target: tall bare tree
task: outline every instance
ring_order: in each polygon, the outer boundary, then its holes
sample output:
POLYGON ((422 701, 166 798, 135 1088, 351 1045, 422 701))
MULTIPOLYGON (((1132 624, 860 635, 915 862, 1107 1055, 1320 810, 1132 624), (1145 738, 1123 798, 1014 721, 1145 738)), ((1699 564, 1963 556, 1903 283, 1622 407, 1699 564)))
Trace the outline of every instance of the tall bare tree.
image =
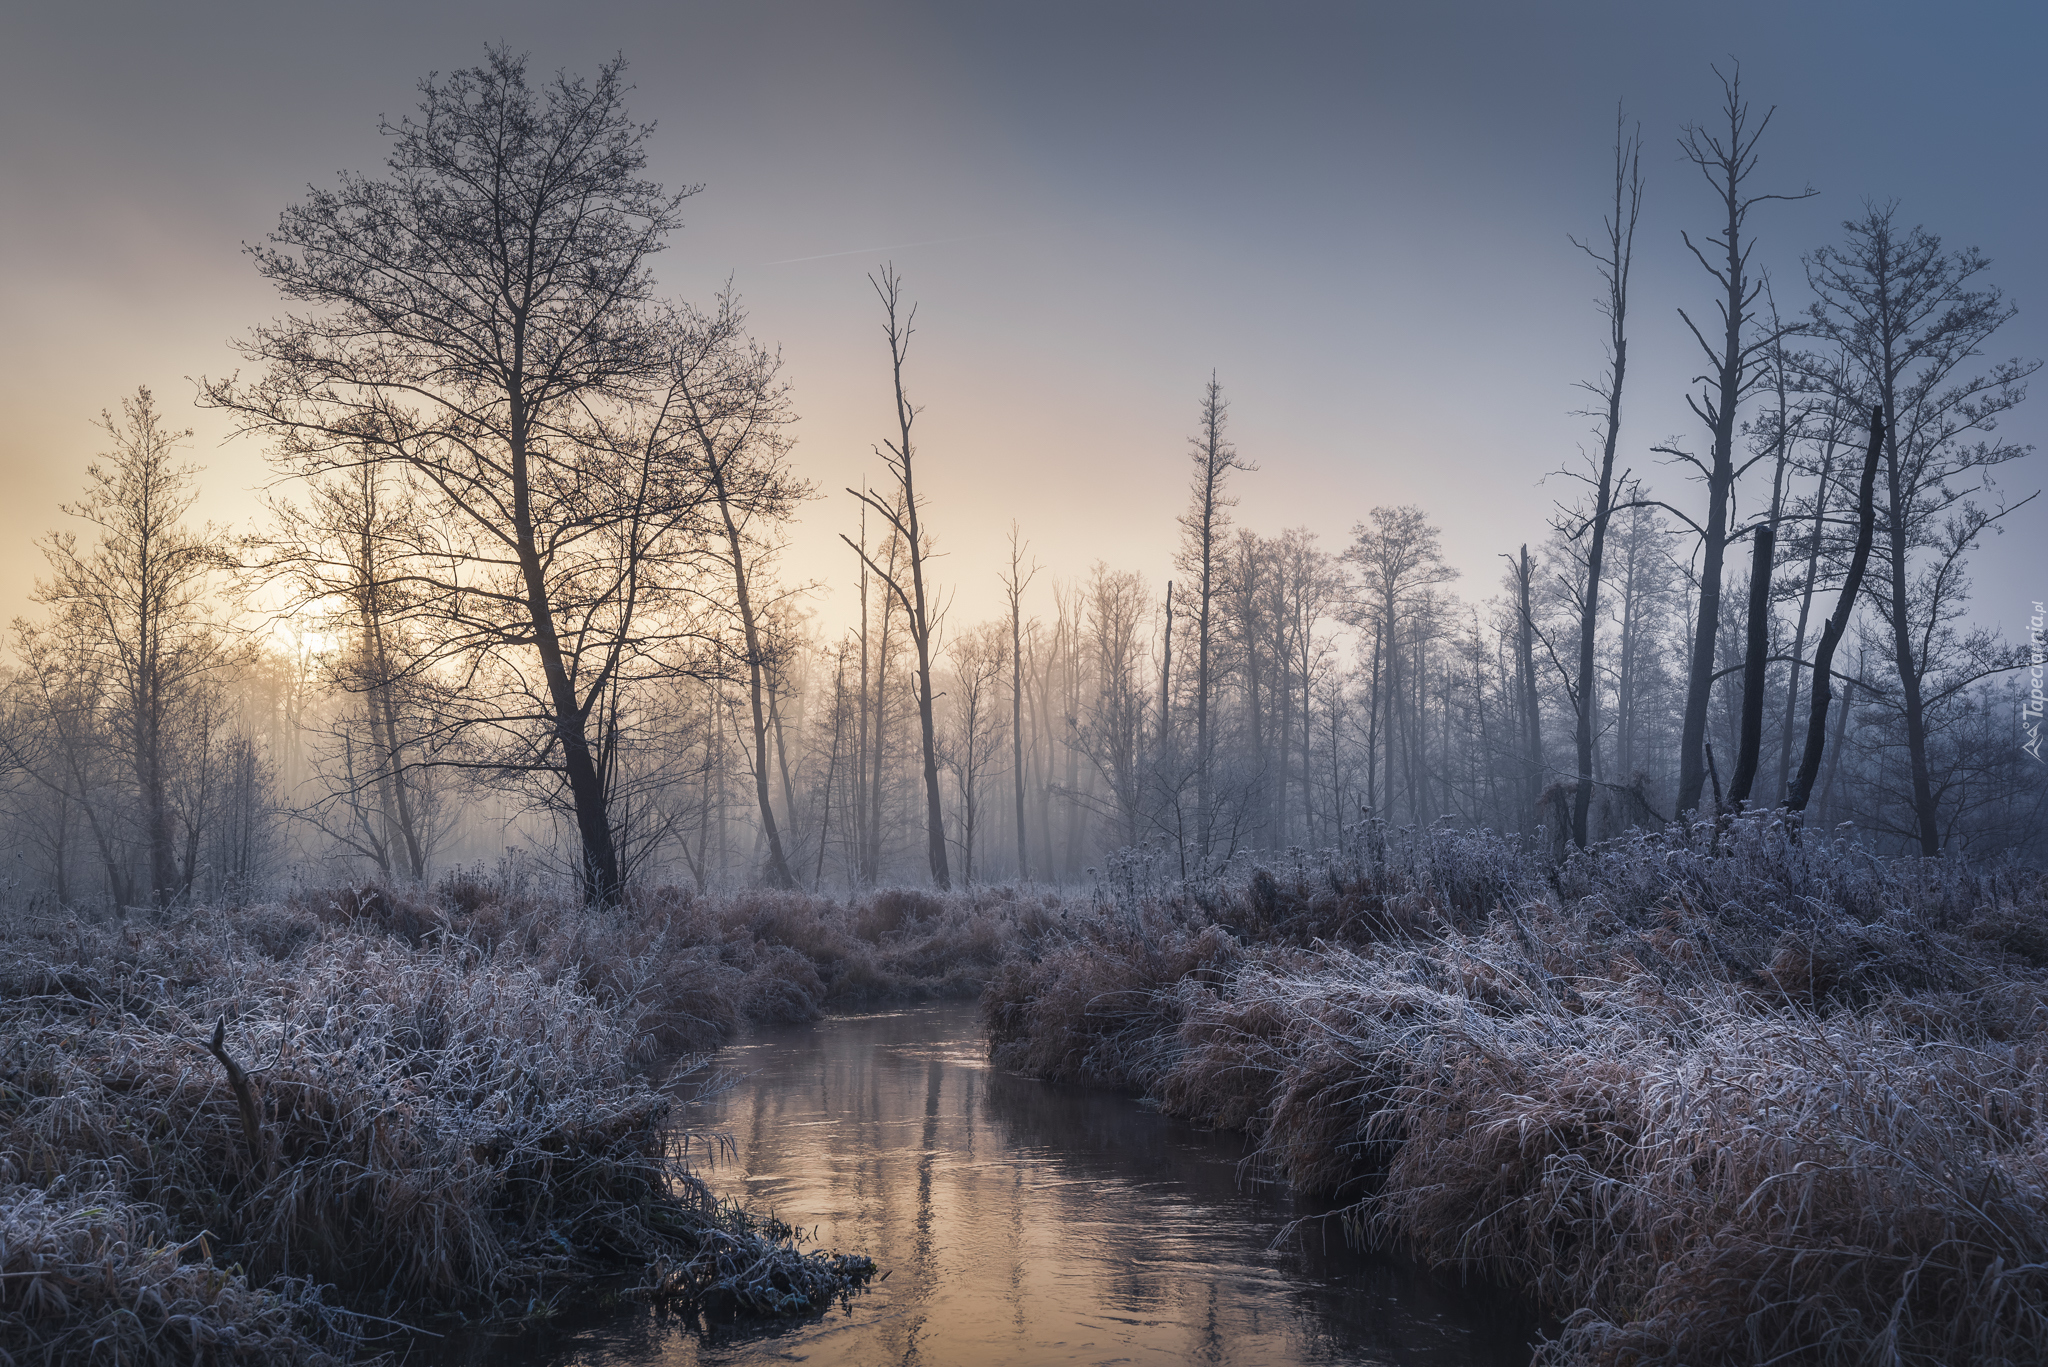
POLYGON ((1702 541, 1695 634, 1690 653, 1681 742, 1678 807, 1682 811, 1697 808, 1705 778, 1704 750, 1709 706, 1716 669, 1716 646, 1729 510, 1736 481, 1747 464, 1738 469, 1734 450, 1738 407, 1765 377, 1762 356, 1779 338, 1751 327, 1763 281, 1748 270, 1754 241, 1746 236, 1749 211, 1761 202, 1809 198, 1811 189, 1792 195, 1750 193, 1746 185, 1757 163, 1756 148, 1775 110, 1768 110, 1752 126, 1749 107, 1741 96, 1739 66, 1728 76, 1714 69, 1724 88, 1721 130, 1690 124, 1680 138, 1681 151, 1713 188, 1724 215, 1719 237, 1706 237, 1701 246, 1684 234, 1684 243, 1720 288, 1720 327, 1712 340, 1681 308, 1680 316, 1704 353, 1710 371, 1694 380, 1703 387, 1687 397, 1690 408, 1711 432, 1710 452, 1705 461, 1672 443, 1658 449, 1696 467, 1708 486, 1705 520, 1692 521, 1702 541))
MULTIPOLYGON (((771 799, 768 755, 771 699, 766 697, 772 646, 758 599, 762 563, 774 553, 773 531, 811 491, 788 467, 786 427, 794 420, 778 356, 763 349, 746 335, 744 312, 729 288, 709 314, 690 309, 678 311, 672 388, 680 416, 682 457, 691 467, 691 477, 707 484, 717 509, 747 674, 753 744, 749 757, 759 817, 767 850, 765 874, 772 887, 789 888, 797 884, 771 799)), ((793 802, 785 802, 793 821, 793 802)))
POLYGON ((181 822, 191 829, 202 813, 181 811, 173 793, 182 752, 194 738, 193 709, 212 705, 202 694, 228 662, 227 649, 207 615, 216 573, 225 561, 210 537, 184 525, 196 496, 195 467, 178 462, 174 451, 191 433, 167 429, 147 387, 123 401, 121 417, 103 412, 101 424, 113 444, 89 469, 86 495, 63 511, 97 529, 95 541, 82 545, 71 532, 55 533, 42 545, 52 576, 36 585, 35 600, 52 611, 53 627, 86 656, 82 673, 102 680, 104 716, 133 783, 135 821, 147 871, 147 896, 160 907, 184 895, 194 876, 193 860, 179 861, 174 831, 181 822))
MULTIPOLYGON (((1826 742, 1827 714, 1832 699, 1833 656, 1854 614, 1872 547, 1875 523, 1875 488, 1886 425, 1882 406, 1872 408, 1869 423, 1869 439, 1854 507, 1857 521, 1852 553, 1835 610, 1825 624, 1812 664, 1813 680, 1806 738, 1799 769, 1789 788, 1786 805, 1792 813, 1805 810, 1818 772, 1826 742)), ((1838 718, 1836 749, 1839 758, 1842 721, 1838 718)))
POLYGON ((442 546, 419 588, 437 615, 437 648, 489 686, 475 713, 477 739, 502 741, 494 766, 566 787, 586 897, 602 903, 619 895, 621 871, 594 708, 642 674, 659 674, 695 569, 703 489, 669 476, 671 431, 658 407, 668 362, 648 262, 679 222, 683 197, 641 177, 649 128, 627 118, 622 60, 606 64, 591 83, 560 75, 543 90, 528 87, 523 59, 492 49, 484 66, 422 82, 418 116, 379 126, 392 145, 383 180, 351 174, 286 210, 268 244, 251 249, 258 271, 303 312, 254 331, 240 349, 264 373, 256 383, 210 382, 206 398, 273 440, 279 461, 303 474, 374 460, 408 467, 431 495, 442 546))
POLYGON ((1882 524, 1885 577, 1878 600, 1890 636, 1908 752, 1913 835, 1923 855, 1940 851, 1941 835, 1929 755, 1928 709, 2012 663, 1986 634, 1957 638, 1951 626, 1964 588, 1962 561, 1982 533, 2017 504, 1982 508, 1972 498, 1989 487, 1984 471, 2027 454, 2029 447, 1991 436, 2000 416, 2024 400, 2027 380, 2042 363, 2011 360, 1971 376, 1965 367, 2015 311, 1997 290, 1975 283, 1991 263, 1974 249, 1945 253, 1940 238, 1920 227, 1901 229, 1894 204, 1868 205, 1862 217, 1844 224, 1845 245, 1818 250, 1808 261, 1808 279, 1818 297, 1812 309, 1813 327, 1845 350, 1884 415, 1882 524), (1928 552, 1926 570, 1915 576, 1914 558, 1928 552))
POLYGON ((959 793, 958 822, 962 881, 966 886, 974 883, 977 842, 990 774, 999 770, 1004 724, 998 705, 997 688, 1010 666, 1010 643, 1004 622, 988 622, 955 638, 947 648, 953 664, 950 698, 950 735, 941 752, 945 763, 954 774, 959 793))
POLYGON ((843 536, 902 606, 917 658, 917 697, 923 750, 928 858, 932 879, 941 890, 951 887, 935 731, 932 665, 937 620, 929 601, 925 574, 928 546, 920 515, 921 502, 915 490, 912 428, 919 411, 906 397, 902 374, 917 307, 904 308, 900 276, 887 264, 878 276, 868 277, 884 307, 898 433, 878 450, 895 483, 894 497, 886 500, 874 490, 847 490, 884 521, 903 542, 909 575, 907 587, 900 571, 877 564, 864 547, 843 536))
POLYGON ((1613 208, 1604 221, 1605 240, 1599 249, 1574 239, 1574 243, 1595 261, 1607 290, 1599 306, 1608 323, 1608 369, 1602 380, 1585 385, 1603 404, 1600 412, 1602 452, 1594 484, 1595 498, 1593 513, 1572 535, 1590 531, 1580 612, 1578 666, 1575 694, 1578 783, 1572 811, 1572 837, 1582 849, 1588 844, 1588 818, 1593 785, 1593 756, 1597 697, 1596 655, 1600 587, 1608 525, 1614 510, 1615 464, 1627 354, 1626 318, 1633 239, 1641 209, 1640 134, 1626 135, 1622 112, 1618 105, 1614 149, 1613 208))
POLYGON ((1212 825, 1212 697, 1214 690, 1215 609, 1224 574, 1224 541, 1230 526, 1229 510, 1237 501, 1225 488, 1232 471, 1252 472, 1257 466, 1243 460, 1225 435, 1228 407, 1214 373, 1204 389, 1197 431, 1189 440, 1193 468, 1189 506, 1179 519, 1183 534, 1175 565, 1195 586, 1195 602, 1183 609, 1195 628, 1194 653, 1195 768, 1197 791, 1196 840, 1200 855, 1207 857, 1212 825))
POLYGON ((1021 882, 1029 879, 1023 725, 1024 699, 1024 633, 1021 606, 1022 596, 1039 570, 1035 563, 1027 569, 1022 562, 1024 543, 1020 542, 1017 524, 1013 521, 1010 534, 1010 553, 1007 571, 1002 577, 1009 609, 1011 644, 1009 659, 1010 669, 1012 769, 1017 843, 1017 877, 1021 882))
POLYGON ((1384 685, 1376 689, 1375 700, 1381 712, 1386 755, 1386 807, 1393 807, 1397 756, 1406 758, 1405 771, 1409 780, 1411 817, 1421 800, 1414 790, 1413 718, 1408 715, 1409 696, 1420 680, 1412 679, 1416 637, 1433 606, 1430 590, 1457 577, 1458 572, 1443 561, 1439 529, 1430 525, 1422 508, 1411 506, 1373 508, 1366 522, 1354 526, 1354 541, 1341 558, 1358 567, 1360 597, 1354 605, 1360 625, 1374 632, 1385 667, 1384 685))
POLYGON ((417 604, 410 586, 428 531, 418 522, 413 497, 398 473, 377 462, 366 462, 309 479, 302 501, 271 500, 268 533, 245 543, 244 575, 285 590, 282 608, 287 617, 343 644, 321 656, 323 682, 359 703, 346 709, 325 728, 324 796, 299 809, 299 817, 375 862, 385 876, 424 880, 434 840, 428 765, 438 744, 443 709, 432 702, 436 689, 412 647, 409 614, 417 604))

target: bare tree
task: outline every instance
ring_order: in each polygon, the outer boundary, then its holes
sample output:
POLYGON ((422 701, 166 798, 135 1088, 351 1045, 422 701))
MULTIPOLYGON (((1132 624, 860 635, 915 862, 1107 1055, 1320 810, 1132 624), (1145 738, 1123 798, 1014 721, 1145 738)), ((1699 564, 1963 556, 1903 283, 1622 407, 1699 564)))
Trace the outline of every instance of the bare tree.
MULTIPOLYGON (((1269 544, 1274 564, 1273 584, 1281 630, 1282 683, 1286 695, 1281 705, 1280 777, 1278 801, 1285 805, 1289 778, 1288 749, 1297 732, 1300 746, 1300 806, 1303 840, 1313 840, 1316 811, 1312 771, 1314 689, 1321 676, 1329 671, 1333 651, 1330 641, 1316 630, 1341 600, 1344 582, 1330 556, 1315 545, 1315 534, 1302 527, 1287 530, 1269 544)), ((1290 806, 1278 814, 1277 823, 1283 840, 1288 835, 1290 806)))
POLYGON ((1070 746, 1092 764, 1108 793, 1089 793, 1070 781, 1067 794, 1070 801, 1107 818, 1113 846, 1132 845, 1144 838, 1147 817, 1148 773, 1145 741, 1149 690, 1143 665, 1145 619, 1150 613, 1142 580, 1132 571, 1114 571, 1099 561, 1083 591, 1089 659, 1093 666, 1093 687, 1068 724, 1070 746))
POLYGON ((959 792, 959 841, 962 883, 970 886, 974 879, 976 844, 989 776, 998 766, 1004 727, 997 703, 997 687, 1010 665, 1010 645, 1002 622, 989 622, 957 638, 947 649, 954 665, 950 703, 951 736, 943 749, 944 762, 953 771, 959 792))
POLYGON ((894 628, 898 602, 893 592, 871 592, 875 584, 900 574, 903 567, 903 538, 892 530, 871 552, 864 508, 856 547, 861 562, 858 596, 861 623, 855 637, 859 653, 847 808, 852 825, 853 867, 857 882, 872 884, 881 878, 885 829, 885 788, 893 754, 889 743, 894 733, 897 694, 888 686, 902 643, 894 628), (880 573, 870 570, 870 554, 880 555, 880 573))
MULTIPOLYGON (((1857 527, 1853 549, 1836 609, 1826 623, 1812 663, 1813 680, 1806 739, 1799 770, 1788 791, 1786 805, 1789 811, 1802 812, 1806 806, 1819 770, 1826 739, 1827 714, 1832 698, 1832 659, 1854 613, 1872 547, 1875 521, 1874 503, 1876 478, 1886 424, 1882 406, 1871 411, 1869 440, 1855 504, 1857 527)), ((1840 724, 1838 720, 1837 753, 1840 747, 1840 724)))
POLYGON ((1024 694, 1024 637, 1021 607, 1022 596, 1039 570, 1035 562, 1027 571, 1022 564, 1024 544, 1020 542, 1017 524, 1013 521, 1010 534, 1010 553, 1007 571, 1002 577, 1008 601, 1011 633, 1010 668, 1012 768, 1017 842, 1017 878, 1021 881, 1029 880, 1023 726, 1024 694))
POLYGON ((1517 710, 1521 718, 1522 741, 1525 790, 1522 808, 1524 821, 1537 808, 1547 766, 1542 738, 1540 701, 1534 661, 1535 626, 1532 606, 1533 566, 1525 543, 1520 549, 1511 571, 1516 598, 1516 626, 1515 649, 1517 710))
POLYGON ((636 679, 663 674, 662 643, 688 631, 676 625, 696 563, 701 487, 671 477, 669 416, 656 407, 666 379, 664 335, 651 311, 649 260, 680 221, 681 198, 642 178, 648 129, 627 119, 620 59, 604 65, 593 84, 559 75, 544 91, 527 87, 523 59, 492 49, 485 66, 422 82, 419 115, 379 128, 393 143, 385 180, 350 175, 285 211, 268 245, 251 249, 259 272, 306 312, 254 331, 241 350, 265 371, 258 383, 210 382, 205 397, 272 439, 285 467, 307 474, 370 460, 409 468, 432 497, 441 544, 416 586, 437 617, 436 650, 474 679, 476 739, 498 741, 497 772, 536 775, 566 788, 586 897, 603 903, 619 895, 621 871, 594 711, 636 679))
POLYGON ((1420 796, 1415 790, 1414 724, 1408 695, 1420 680, 1412 680, 1415 641, 1420 627, 1434 607, 1430 590, 1457 577, 1458 572, 1443 562, 1439 532, 1419 506, 1371 509, 1367 522, 1354 527, 1354 543, 1341 558, 1358 567, 1361 598, 1354 604, 1360 625, 1374 631, 1385 666, 1384 687, 1376 687, 1375 700, 1381 711, 1386 752, 1386 806, 1393 805, 1397 754, 1405 758, 1403 768, 1409 780, 1411 816, 1419 810, 1420 796))
POLYGON ((1595 261, 1607 290, 1600 306, 1609 326, 1607 375, 1586 387, 1602 401, 1601 421, 1602 455, 1594 483, 1595 503, 1592 515, 1573 535, 1590 530, 1580 614, 1577 682, 1574 691, 1578 784, 1572 811, 1572 837, 1582 849, 1588 844, 1588 816, 1593 786, 1594 714, 1599 692, 1595 670, 1600 586, 1608 524, 1614 510, 1614 469, 1627 356, 1626 318, 1633 239, 1641 208, 1640 133, 1625 137, 1623 115, 1618 105, 1614 151, 1613 209, 1604 222, 1606 238, 1600 251, 1574 239, 1574 243, 1595 261))
POLYGON ((407 618, 416 606, 409 567, 423 551, 425 533, 402 477, 378 463, 366 462, 309 479, 303 505, 279 499, 270 502, 270 533, 247 544, 244 571, 260 581, 287 586, 284 613, 349 644, 327 654, 326 681, 361 701, 360 715, 342 714, 331 727, 327 793, 298 815, 373 860, 385 875, 425 879, 434 837, 425 767, 436 747, 440 708, 421 705, 435 690, 412 646, 407 618), (339 823, 327 819, 330 808, 343 812, 339 823))
POLYGON ((1748 272, 1753 241, 1745 237, 1748 212, 1760 202, 1809 198, 1811 189, 1796 195, 1750 194, 1745 186, 1757 163, 1756 148, 1775 110, 1769 110, 1752 127, 1737 68, 1731 76, 1714 71, 1723 83, 1725 133, 1688 125, 1679 141, 1684 156, 1700 169, 1720 201, 1725 217, 1718 236, 1703 240, 1719 257, 1713 259, 1687 235, 1683 241, 1721 289, 1719 334, 1712 342, 1682 309, 1680 315, 1706 357, 1711 371, 1694 379, 1703 388, 1687 402, 1711 433, 1710 453, 1705 461, 1672 443, 1657 449, 1695 466, 1707 484, 1708 506, 1704 522, 1691 522, 1702 540, 1698 603, 1681 739, 1678 809, 1697 808, 1705 775, 1703 760, 1709 702, 1715 674, 1723 560, 1728 542, 1727 519, 1738 470, 1734 452, 1737 409, 1765 376, 1760 358, 1778 338, 1770 332, 1759 335, 1750 327, 1763 282, 1748 272))
POLYGON ((27 824, 50 851, 52 884, 61 905, 71 905, 75 893, 67 878, 71 823, 82 820, 112 905, 121 909, 140 901, 128 837, 133 811, 128 788, 122 781, 112 662, 89 641, 57 624, 37 624, 17 617, 13 625, 18 669, 7 679, 9 704, 0 738, 9 770, 30 782, 17 797, 27 824))
POLYGON ((1896 204, 1868 205, 1862 218, 1844 224, 1845 246, 1818 250, 1808 261, 1808 280, 1819 297, 1812 309, 1813 327, 1846 351, 1883 414, 1884 579, 1878 600, 1889 630, 1908 750, 1914 835, 1923 855, 1938 853, 1941 837, 1928 749, 1928 710, 2012 663, 1986 634, 1957 639, 1951 626, 1965 588, 1961 564, 1980 536, 2017 504, 1985 509, 1971 499, 1989 486, 1983 472, 2026 454, 2032 448, 1991 436, 1999 417, 2025 399, 2025 382, 2041 362, 2007 361, 1973 376, 1964 367, 2015 311, 1996 289, 1973 284, 1990 263, 1978 251, 1944 252, 1939 238, 1919 226, 1902 232, 1895 223, 1896 204), (1914 575, 1915 554, 1930 553, 1922 573, 1914 575))
POLYGON ((1803 444, 1818 448, 1818 463, 1804 468, 1815 476, 1799 603, 1794 628, 1784 714, 1782 718, 1776 792, 1789 795, 1793 773, 1792 750, 1796 728, 1801 673, 1814 600, 1823 566, 1822 553, 1832 501, 1836 459, 1858 416, 1847 377, 1847 357, 1838 350, 1827 362, 1808 357, 1795 358, 1796 384, 1806 395, 1793 421, 1797 430, 1786 432, 1787 444, 1795 448, 1803 444))
POLYGON ((885 334, 889 345, 898 436, 884 441, 878 452, 895 480, 894 498, 886 501, 875 490, 847 490, 888 524, 904 545, 910 583, 906 588, 895 566, 885 569, 869 557, 866 548, 841 535, 902 605, 917 657, 917 697, 923 749, 928 859, 933 882, 942 890, 951 887, 942 805, 935 729, 931 663, 937 622, 929 602, 924 569, 930 551, 920 517, 920 501, 915 491, 912 428, 919 409, 908 402, 903 384, 903 367, 913 329, 916 306, 903 307, 900 276, 886 264, 878 277, 868 277, 886 312, 885 334))
POLYGON ((1231 471, 1254 471, 1257 465, 1242 460, 1225 435, 1228 407, 1214 373, 1204 390, 1197 431, 1189 441, 1193 469, 1188 510, 1179 518, 1184 537, 1175 564, 1195 584, 1195 604, 1183 609, 1195 627, 1196 676, 1194 683, 1195 737, 1194 762, 1197 786, 1196 841, 1202 859, 1207 857, 1211 832, 1211 774, 1214 613, 1223 573, 1223 542, 1230 525, 1229 510, 1237 502, 1225 489, 1231 471))
MULTIPOLYGON (((768 758, 771 700, 764 697, 771 668, 770 645, 757 600, 762 563, 774 552, 771 529, 786 520, 811 488, 788 470, 786 428, 793 420, 786 383, 780 377, 780 359, 746 337, 744 313, 729 288, 709 315, 685 308, 677 317, 673 391, 681 416, 683 458, 690 463, 692 477, 708 485, 717 507, 747 672, 753 743, 749 757, 758 812, 767 849, 766 876, 770 885, 785 889, 797 885, 770 797, 768 758)), ((785 762, 786 812, 795 820, 785 762)))
POLYGON ((101 424, 114 445, 89 468, 87 494, 63 510, 97 529, 97 540, 83 547, 72 533, 55 533, 43 543, 52 577, 38 583, 34 599, 52 611, 53 627, 86 656, 81 673, 99 680, 106 724, 131 776, 136 824, 147 870, 147 895, 160 907, 181 896, 192 885, 194 859, 178 860, 174 829, 182 822, 195 830, 200 812, 181 812, 173 794, 179 752, 191 739, 187 726, 208 685, 227 663, 228 651, 207 615, 207 602, 224 559, 209 537, 183 525, 196 496, 194 467, 176 462, 174 451, 190 432, 167 430, 146 387, 123 403, 121 419, 103 413, 101 424))
POLYGON ((1240 746, 1244 763, 1236 765, 1244 790, 1242 797, 1253 813, 1252 826, 1256 843, 1272 846, 1274 767, 1270 751, 1272 738, 1268 716, 1276 690, 1275 667, 1285 661, 1285 646, 1278 638, 1281 625, 1271 544, 1249 528, 1240 528, 1230 549, 1223 584, 1220 636, 1228 663, 1226 674, 1234 674, 1242 698, 1240 746))
POLYGON ((1633 785, 1648 763, 1651 727, 1644 721, 1667 682, 1664 663, 1655 647, 1655 631, 1668 615, 1665 609, 1670 594, 1671 562, 1662 545, 1663 519, 1644 499, 1639 485, 1625 487, 1621 501, 1628 515, 1615 531, 1618 547, 1617 593, 1620 617, 1615 652, 1615 770, 1622 782, 1633 785))

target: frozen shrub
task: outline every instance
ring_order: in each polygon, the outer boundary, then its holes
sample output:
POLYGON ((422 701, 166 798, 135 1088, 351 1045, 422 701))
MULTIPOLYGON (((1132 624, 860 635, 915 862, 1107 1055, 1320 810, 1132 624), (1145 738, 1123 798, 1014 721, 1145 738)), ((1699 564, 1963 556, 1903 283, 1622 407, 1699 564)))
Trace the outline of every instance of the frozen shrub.
MULTIPOLYGON (((743 1252, 749 1276, 849 1288, 866 1275, 864 1259, 826 1265, 797 1253, 788 1238, 717 1208, 684 1162, 688 1146, 668 1121, 673 1089, 689 1078, 650 1076, 649 957, 611 960, 592 952, 622 933, 615 918, 559 927, 534 959, 448 933, 417 944, 358 902, 284 958, 265 952, 261 909, 126 927, 73 926, 0 935, 0 1259, 30 1257, 24 1276, 0 1278, 0 1345, 19 1360, 312 1360, 347 1327, 324 1332, 319 1285, 354 1310, 386 1315, 455 1308, 492 1317, 596 1274, 658 1273, 662 1294, 724 1298, 744 1308, 796 1309, 725 1284, 721 1269, 743 1252), (67 1257, 92 1266, 74 1286, 67 1257)), ((794 949, 745 941, 757 962, 713 975, 735 1010, 785 1016, 814 1009, 816 970, 794 949), (794 981, 795 999, 772 995, 794 981)))
POLYGON ((1044 946, 1032 960, 1012 959, 1003 964, 981 999, 996 1064, 1043 1077, 1142 1085, 1178 1047, 1175 1033, 1184 1001, 1173 989, 1184 980, 1220 975, 1236 956, 1236 940, 1215 925, 1191 931, 1160 918, 1137 920, 1114 917, 1085 917, 1044 946))
POLYGON ((437 904, 421 888, 368 883, 331 888, 300 890, 294 894, 286 906, 303 910, 330 924, 391 935, 417 946, 440 927, 437 904))
POLYGON ((907 924, 914 925, 934 919, 943 912, 945 904, 937 897, 920 890, 900 888, 879 890, 869 895, 858 908, 855 922, 856 934, 871 942, 902 930, 907 924))

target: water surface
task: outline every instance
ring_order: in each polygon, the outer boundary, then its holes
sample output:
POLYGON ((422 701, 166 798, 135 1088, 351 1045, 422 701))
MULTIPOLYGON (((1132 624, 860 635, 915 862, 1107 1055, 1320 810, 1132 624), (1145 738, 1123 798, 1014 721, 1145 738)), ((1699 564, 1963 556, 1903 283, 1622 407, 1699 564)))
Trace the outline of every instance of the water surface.
POLYGON ((818 1246, 873 1255, 888 1277, 845 1307, 796 1323, 699 1328, 684 1318, 634 1308, 462 1356, 494 1367, 655 1364, 989 1364, 1428 1364, 1435 1367, 1501 1367, 1528 1362, 1533 1320, 1506 1298, 1398 1262, 1345 1250, 1335 1227, 1277 1250, 1270 1244, 1287 1222, 1314 1209, 1240 1182, 1241 1136, 1198 1131, 1112 1091, 1045 1084, 992 1069, 973 1006, 945 1005, 761 1031, 725 1050, 718 1062, 740 1081, 685 1114, 689 1125, 730 1135, 733 1145, 704 1174, 715 1188, 814 1232, 818 1246))

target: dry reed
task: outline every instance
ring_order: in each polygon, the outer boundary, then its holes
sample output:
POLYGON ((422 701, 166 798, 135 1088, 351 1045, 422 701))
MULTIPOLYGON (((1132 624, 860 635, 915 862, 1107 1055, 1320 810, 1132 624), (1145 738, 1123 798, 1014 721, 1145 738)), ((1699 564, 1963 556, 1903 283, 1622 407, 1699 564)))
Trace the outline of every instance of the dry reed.
POLYGON ((454 879, 434 896, 373 886, 298 893, 282 905, 198 912, 155 922, 9 924, 0 940, 0 1350, 25 1361, 317 1359, 346 1353, 390 1319, 447 1311, 515 1318, 598 1275, 636 1279, 643 1293, 708 1313, 807 1313, 850 1291, 875 1271, 867 1258, 799 1252, 790 1229, 717 1203, 685 1163, 690 1140, 670 1127, 671 1094, 692 1087, 689 1052, 714 1046, 747 1020, 809 1019, 830 1003, 974 992, 1037 907, 994 892, 943 901, 880 893, 853 905, 790 894, 651 894, 627 908, 587 912, 498 881, 454 879))
POLYGON ((1813 837, 1797 842, 1768 818, 1630 842, 1551 868, 1480 837, 1370 831, 1345 854, 1281 869, 1240 869, 1202 888, 1123 887, 1004 967, 984 999, 995 1057, 1014 1067, 1138 1086, 1180 1116, 1251 1131, 1257 1164, 1304 1189, 1338 1195, 1351 1232, 1521 1288, 1567 1319, 1541 1356, 1550 1363, 2039 1363, 2048 1332, 2048 903, 2039 873, 1942 861, 1887 862, 1813 837))

